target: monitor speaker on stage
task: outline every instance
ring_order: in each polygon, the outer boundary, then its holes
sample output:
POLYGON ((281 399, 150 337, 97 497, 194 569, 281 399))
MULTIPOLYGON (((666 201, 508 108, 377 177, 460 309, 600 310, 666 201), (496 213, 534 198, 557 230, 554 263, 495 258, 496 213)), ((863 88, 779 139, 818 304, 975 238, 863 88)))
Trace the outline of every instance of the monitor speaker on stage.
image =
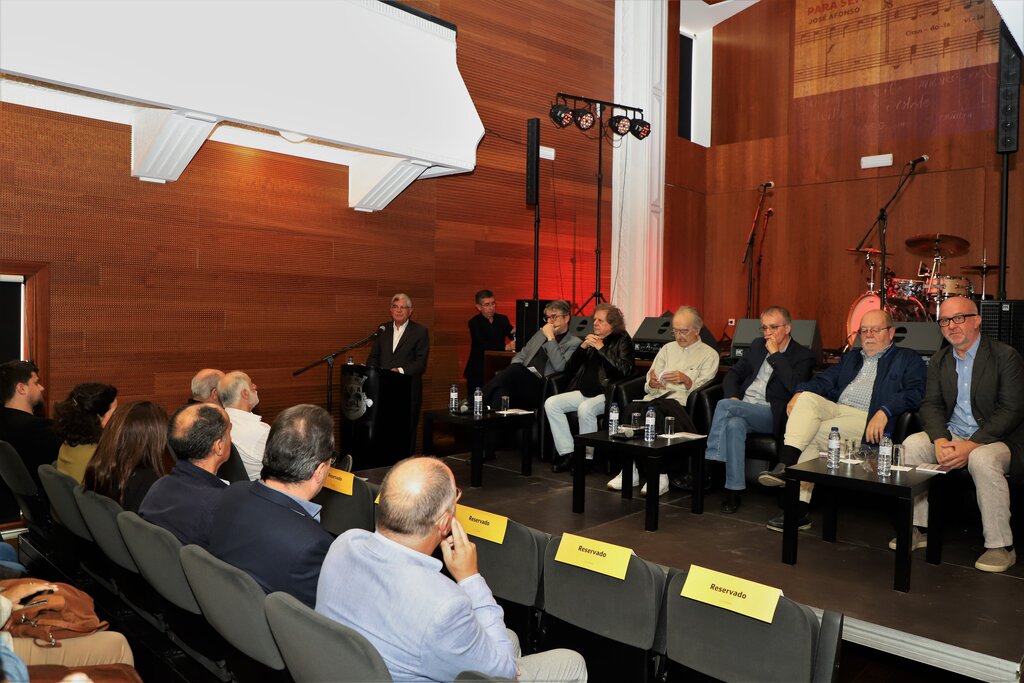
POLYGON ((540 139, 539 118, 532 118, 527 120, 526 178, 526 204, 532 206, 538 204, 539 178, 539 153, 540 139))
MULTIPOLYGON (((675 340, 672 328, 673 313, 667 312, 659 317, 646 317, 633 335, 635 358, 639 360, 653 360, 663 345, 675 340)), ((718 342, 708 328, 703 327, 700 334, 701 341, 719 352, 718 342)))
MULTIPOLYGON (((815 355, 817 364, 822 363, 822 343, 817 320, 792 320, 791 327, 791 337, 802 345, 810 349, 815 355)), ((762 336, 760 328, 761 323, 760 319, 741 319, 737 321, 734 333, 731 354, 734 358, 741 358, 756 338, 762 336)))
MULTIPOLYGON (((934 354, 946 343, 936 323, 932 322, 914 322, 894 321, 894 336, 893 343, 897 346, 911 349, 917 352, 922 358, 927 363, 934 354)), ((858 349, 862 348, 859 333, 853 343, 853 348, 858 349)))
POLYGON ((516 301, 516 315, 515 319, 516 335, 515 351, 520 351, 533 334, 542 327, 545 322, 542 318, 544 309, 552 300, 521 299, 516 301))
POLYGON ((1005 301, 980 301, 979 310, 982 318, 981 329, 982 333, 1012 346, 1024 355, 1024 300, 1007 300, 1005 301))
POLYGON ((593 333, 593 323, 592 316, 573 316, 570 322, 568 332, 578 337, 582 340, 588 335, 593 333))

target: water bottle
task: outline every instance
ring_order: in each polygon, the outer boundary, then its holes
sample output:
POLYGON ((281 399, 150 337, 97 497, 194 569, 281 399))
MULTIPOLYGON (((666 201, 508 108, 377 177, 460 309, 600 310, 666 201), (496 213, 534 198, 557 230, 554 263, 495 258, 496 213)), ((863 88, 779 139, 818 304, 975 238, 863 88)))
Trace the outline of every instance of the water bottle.
POLYGON ((454 414, 458 412, 459 390, 457 384, 452 384, 450 388, 449 399, 449 411, 454 414))
POLYGON ((889 434, 885 433, 879 442, 879 447, 877 461, 877 474, 881 477, 887 477, 891 475, 893 443, 889 434))
POLYGON ((648 407, 645 418, 644 441, 649 443, 654 441, 656 436, 656 430, 655 426, 656 420, 656 413, 653 407, 648 407))
POLYGON ((608 432, 609 436, 613 436, 618 433, 619 423, 619 407, 617 402, 613 402, 610 407, 608 419, 608 432))
POLYGON ((826 465, 828 469, 837 469, 840 463, 841 451, 841 436, 838 427, 832 427, 828 440, 828 451, 826 465))
POLYGON ((473 396, 473 413, 474 417, 481 417, 483 414, 483 396, 481 387, 477 387, 474 391, 473 396))

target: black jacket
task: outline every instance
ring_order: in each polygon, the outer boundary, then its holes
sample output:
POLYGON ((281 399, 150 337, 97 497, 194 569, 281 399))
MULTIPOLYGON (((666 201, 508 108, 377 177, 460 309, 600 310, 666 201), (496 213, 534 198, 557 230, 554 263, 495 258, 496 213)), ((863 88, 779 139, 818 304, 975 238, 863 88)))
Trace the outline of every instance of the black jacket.
POLYGON ((795 387, 800 383, 810 379, 815 363, 814 353, 791 338, 785 352, 768 355, 765 341, 763 337, 754 340, 746 354, 732 367, 723 380, 724 398, 742 398, 756 377, 759 370, 766 357, 773 370, 766 387, 766 398, 771 407, 773 419, 773 432, 777 438, 783 434, 787 418, 786 407, 795 392, 795 387))
POLYGON ((565 374, 571 378, 565 391, 579 390, 582 378, 590 365, 597 364, 598 379, 602 387, 607 388, 608 384, 630 376, 634 369, 634 347, 632 339, 629 334, 624 332, 613 332, 604 338, 604 347, 599 350, 592 347, 577 349, 566 363, 565 374))

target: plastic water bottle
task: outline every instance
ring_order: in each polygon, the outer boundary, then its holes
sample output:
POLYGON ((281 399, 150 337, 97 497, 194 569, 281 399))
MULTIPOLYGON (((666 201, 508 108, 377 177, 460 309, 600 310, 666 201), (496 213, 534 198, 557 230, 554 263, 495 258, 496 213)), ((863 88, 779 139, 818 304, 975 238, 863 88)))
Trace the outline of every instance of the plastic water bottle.
POLYGON ((879 447, 877 461, 877 474, 881 477, 887 477, 891 475, 893 443, 889 434, 885 432, 879 443, 879 447))
POLYGON ((474 391, 473 396, 473 413, 474 417, 479 417, 483 415, 483 396, 481 387, 477 387, 474 391))
POLYGON ((656 436, 656 430, 655 426, 656 422, 656 413, 653 407, 648 407, 645 418, 644 441, 649 443, 654 441, 656 436))
POLYGON ((459 393, 458 384, 452 384, 450 388, 449 397, 449 411, 454 414, 458 412, 459 393))
POLYGON ((613 436, 618 433, 619 423, 619 407, 617 402, 613 402, 610 407, 608 421, 608 432, 609 436, 613 436))
POLYGON ((828 469, 837 469, 840 463, 841 451, 841 436, 838 427, 832 427, 828 440, 828 447, 826 465, 828 469))

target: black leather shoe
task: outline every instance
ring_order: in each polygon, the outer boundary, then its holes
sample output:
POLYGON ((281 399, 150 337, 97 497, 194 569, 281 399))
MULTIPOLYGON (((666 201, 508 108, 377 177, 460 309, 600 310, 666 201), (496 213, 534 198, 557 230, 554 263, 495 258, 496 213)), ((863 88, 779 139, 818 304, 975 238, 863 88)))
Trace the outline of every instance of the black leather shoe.
POLYGON ((552 472, 559 473, 565 472, 570 470, 572 464, 573 454, 560 455, 556 455, 553 460, 551 468, 552 472))
MULTIPOLYGON (((694 491, 693 475, 689 473, 682 475, 672 475, 670 478, 670 485, 684 491, 694 491)), ((705 477, 704 486, 704 490, 709 490, 711 483, 711 479, 709 475, 705 477)))
POLYGON ((726 490, 721 507, 721 512, 727 514, 732 514, 738 511, 741 505, 741 496, 740 491, 726 490))

